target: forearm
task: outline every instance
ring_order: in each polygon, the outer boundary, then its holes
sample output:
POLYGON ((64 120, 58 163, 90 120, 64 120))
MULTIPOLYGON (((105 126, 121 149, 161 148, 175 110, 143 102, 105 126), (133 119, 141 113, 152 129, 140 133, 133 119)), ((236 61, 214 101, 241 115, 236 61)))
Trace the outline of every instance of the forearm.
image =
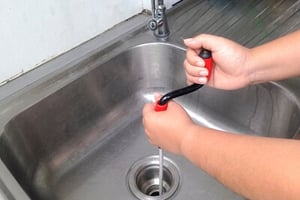
POLYGON ((287 35, 270 42, 254 48, 250 50, 251 54, 249 67, 251 76, 253 83, 257 83, 275 80, 280 80, 300 75, 300 53, 299 49, 300 45, 300 30, 295 32, 287 35))
POLYGON ((191 129, 190 133, 182 143, 182 154, 198 166, 234 191, 243 195, 253 200, 284 199, 299 199, 300 193, 300 142, 293 140, 287 140, 231 134, 196 126, 191 129))

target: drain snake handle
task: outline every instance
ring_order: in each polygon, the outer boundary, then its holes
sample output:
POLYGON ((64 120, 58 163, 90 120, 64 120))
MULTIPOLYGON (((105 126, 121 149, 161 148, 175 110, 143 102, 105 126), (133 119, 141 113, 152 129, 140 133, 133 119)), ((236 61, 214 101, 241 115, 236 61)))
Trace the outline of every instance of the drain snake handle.
MULTIPOLYGON (((156 102, 155 107, 155 111, 163 111, 167 110, 168 101, 169 101, 174 98, 188 94, 197 90, 204 86, 202 85, 204 84, 192 84, 192 85, 182 88, 172 91, 164 95, 156 102)), ((209 69, 208 70, 208 74, 207 78, 209 81, 213 67, 212 52, 206 49, 202 49, 202 50, 199 55, 205 62, 205 68, 209 69)))

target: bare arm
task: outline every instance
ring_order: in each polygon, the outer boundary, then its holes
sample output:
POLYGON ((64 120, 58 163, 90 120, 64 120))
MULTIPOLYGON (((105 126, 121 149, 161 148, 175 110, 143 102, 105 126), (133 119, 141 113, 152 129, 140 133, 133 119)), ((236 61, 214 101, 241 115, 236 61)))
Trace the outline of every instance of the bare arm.
POLYGON ((251 72, 253 83, 257 83, 269 81, 280 80, 300 75, 300 53, 299 49, 300 45, 300 30, 290 34, 282 37, 270 42, 254 48, 250 50, 253 58, 250 60, 251 72))
POLYGON ((216 131, 198 126, 194 126, 189 135, 182 144, 182 152, 184 156, 228 187, 234 191, 252 200, 272 200, 299 199, 300 195, 300 141, 292 140, 269 138, 242 135, 238 135, 216 131))
POLYGON ((184 110, 176 103, 170 101, 168 110, 164 112, 154 112, 151 104, 146 105, 143 112, 144 117, 143 121, 146 133, 151 143, 174 153, 180 154, 184 156, 196 165, 234 191, 252 200, 295 200, 300 198, 300 141, 296 140, 280 139, 241 135, 219 131, 195 125, 184 110))

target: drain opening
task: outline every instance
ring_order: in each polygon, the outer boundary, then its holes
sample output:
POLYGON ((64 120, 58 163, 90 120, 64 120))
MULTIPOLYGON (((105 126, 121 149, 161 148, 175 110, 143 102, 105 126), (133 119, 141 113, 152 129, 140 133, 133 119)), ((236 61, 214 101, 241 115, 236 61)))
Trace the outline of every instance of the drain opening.
MULTIPOLYGON (((159 159, 156 155, 154 156, 150 156, 136 162, 130 169, 127 175, 127 180, 128 186, 130 190, 138 199, 149 200, 157 199, 159 195, 159 159)), ((164 157, 163 176, 163 195, 159 198, 165 199, 169 199, 174 196, 174 194, 178 191, 180 183, 180 174, 178 168, 173 161, 166 157, 164 157)))
MULTIPOLYGON (((159 166, 154 164, 146 167, 140 170, 136 176, 136 184, 139 190, 143 193, 150 196, 159 196, 159 166)), ((169 191, 172 185, 173 181, 172 175, 170 171, 166 168, 164 166, 163 171, 163 193, 165 193, 169 191)))

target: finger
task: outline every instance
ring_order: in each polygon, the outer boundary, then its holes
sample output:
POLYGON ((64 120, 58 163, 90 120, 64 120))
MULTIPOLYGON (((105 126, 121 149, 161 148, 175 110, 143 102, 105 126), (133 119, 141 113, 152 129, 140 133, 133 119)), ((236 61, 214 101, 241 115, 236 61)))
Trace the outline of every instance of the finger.
POLYGON ((148 141, 151 145, 156 146, 158 146, 151 140, 148 136, 148 141))
POLYGON ((153 145, 154 145, 154 144, 150 136, 151 136, 150 132, 146 129, 144 130, 145 132, 145 134, 147 138, 149 143, 153 145))
POLYGON ((184 40, 185 45, 189 47, 190 48, 195 49, 199 49, 204 48, 209 50, 213 52, 218 45, 219 44, 224 40, 224 38, 217 36, 206 34, 201 34, 197 36, 196 37, 190 38, 184 40))
POLYGON ((184 62, 184 65, 186 73, 190 74, 192 76, 207 76, 209 72, 208 71, 205 67, 200 67, 191 65, 186 59, 184 62))
POLYGON ((207 78, 206 76, 201 76, 203 77, 197 76, 191 76, 190 74, 186 74, 187 80, 188 85, 190 83, 202 84, 206 84, 208 79, 207 78))
POLYGON ((149 131, 146 129, 144 129, 145 134, 149 141, 150 140, 150 136, 149 138, 150 134, 149 131))
POLYGON ((199 53, 198 50, 188 48, 186 51, 186 59, 188 63, 194 66, 203 67, 205 66, 205 63, 203 59, 198 56, 199 53))
POLYGON ((199 40, 200 36, 197 40, 195 39, 196 37, 192 38, 188 38, 184 39, 184 44, 188 47, 194 49, 198 49, 202 48, 203 45, 201 40, 200 39, 199 40))
POLYGON ((145 131, 146 130, 145 126, 146 128, 146 119, 143 115, 142 119, 142 123, 144 127, 145 131))
POLYGON ((187 79, 186 81, 187 85, 192 85, 194 83, 192 82, 187 79))
POLYGON ((145 104, 145 105, 143 109, 143 116, 145 116, 152 112, 153 112, 154 108, 154 105, 150 103, 149 103, 145 104))

